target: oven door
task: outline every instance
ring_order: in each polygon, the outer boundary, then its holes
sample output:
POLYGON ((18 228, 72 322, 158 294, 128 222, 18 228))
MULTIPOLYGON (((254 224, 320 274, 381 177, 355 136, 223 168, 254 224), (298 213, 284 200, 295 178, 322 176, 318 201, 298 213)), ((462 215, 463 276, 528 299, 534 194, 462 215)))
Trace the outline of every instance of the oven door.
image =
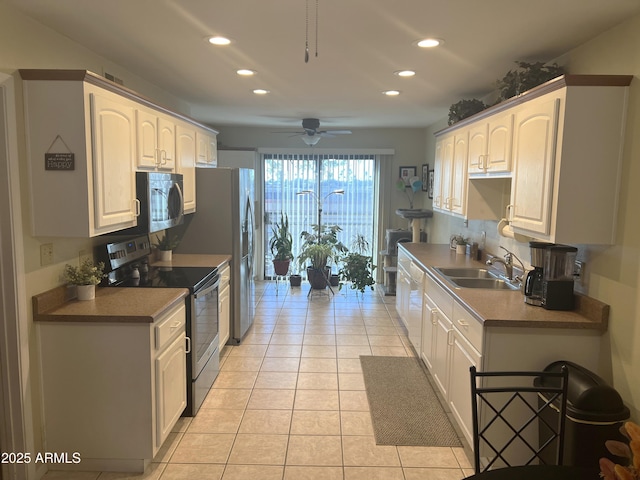
POLYGON ((217 277, 208 285, 193 294, 192 299, 191 331, 192 359, 192 375, 193 381, 197 379, 207 362, 218 347, 219 318, 218 314, 219 276, 215 276, 217 277))

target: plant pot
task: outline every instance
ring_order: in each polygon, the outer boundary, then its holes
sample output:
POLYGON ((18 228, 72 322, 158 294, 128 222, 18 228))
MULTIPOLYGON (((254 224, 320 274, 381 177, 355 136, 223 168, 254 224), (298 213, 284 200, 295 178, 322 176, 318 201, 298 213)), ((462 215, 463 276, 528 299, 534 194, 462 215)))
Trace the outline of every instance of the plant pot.
POLYGON ((456 245, 456 253, 465 255, 466 253, 466 244, 460 244, 456 245))
POLYGON ((95 285, 77 285, 77 299, 82 301, 93 300, 95 297, 95 285))
POLYGON ((329 279, 330 285, 334 287, 337 286, 339 286, 340 280, 340 279, 339 275, 335 274, 331 274, 330 278, 329 279))
POLYGON ((272 260, 274 269, 276 275, 280 276, 284 276, 287 275, 289 269, 290 263, 290 259, 282 260, 274 260, 276 259, 272 260))
POLYGON ((294 274, 289 277, 290 285, 293 287, 297 287, 301 286, 302 277, 301 276, 297 274, 294 274))
POLYGON ((170 250, 162 250, 158 249, 157 252, 157 257, 159 261, 163 261, 170 262, 172 259, 172 251, 170 250))
POLYGON ((327 267, 324 273, 320 270, 312 267, 307 267, 307 276, 313 290, 314 289, 321 290, 326 288, 327 284, 327 278, 329 277, 330 271, 327 267))

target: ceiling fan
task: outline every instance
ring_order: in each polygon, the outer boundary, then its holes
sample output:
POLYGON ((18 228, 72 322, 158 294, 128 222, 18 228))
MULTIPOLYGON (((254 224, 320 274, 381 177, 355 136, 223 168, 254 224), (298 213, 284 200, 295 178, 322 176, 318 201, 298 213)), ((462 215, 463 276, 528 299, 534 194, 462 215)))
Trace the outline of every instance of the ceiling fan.
POLYGON ((290 132, 300 136, 305 143, 310 146, 316 145, 322 137, 333 137, 337 135, 351 134, 351 130, 319 130, 320 126, 320 123, 319 119, 313 118, 306 118, 302 120, 302 127, 304 131, 300 132, 290 132))

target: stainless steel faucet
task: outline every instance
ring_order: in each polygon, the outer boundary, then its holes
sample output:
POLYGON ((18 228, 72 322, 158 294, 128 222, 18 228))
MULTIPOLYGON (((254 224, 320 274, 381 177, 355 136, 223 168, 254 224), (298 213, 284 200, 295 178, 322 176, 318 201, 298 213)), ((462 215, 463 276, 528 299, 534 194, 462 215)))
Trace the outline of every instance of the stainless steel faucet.
MULTIPOLYGON (((486 262, 487 265, 493 265, 497 263, 503 264, 505 268, 506 274, 509 280, 514 280, 513 273, 513 259, 515 258, 518 262, 523 272, 525 271, 525 267, 518 257, 512 252, 501 246, 501 248, 507 252, 504 256, 504 260, 498 257, 493 257, 489 258, 486 262)), ((519 281, 522 279, 516 277, 515 279, 519 281)))
POLYGON ((504 257, 509 257, 504 260, 498 257, 493 257, 489 258, 486 262, 487 265, 494 265, 495 263, 499 263, 504 265, 507 276, 509 280, 512 280, 513 270, 513 266, 511 258, 508 254, 504 257))

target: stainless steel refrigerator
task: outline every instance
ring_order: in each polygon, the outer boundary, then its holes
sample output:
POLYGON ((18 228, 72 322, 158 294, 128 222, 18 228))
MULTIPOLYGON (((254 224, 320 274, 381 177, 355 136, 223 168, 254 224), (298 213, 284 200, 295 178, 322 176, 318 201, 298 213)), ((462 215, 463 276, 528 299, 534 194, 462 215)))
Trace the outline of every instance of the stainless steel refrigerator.
POLYGON ((254 318, 254 288, 253 271, 255 220, 253 211, 254 207, 254 170, 245 168, 199 168, 196 173, 196 213, 186 216, 183 225, 174 229, 182 236, 179 246, 175 249, 176 253, 221 254, 228 254, 232 256, 231 267, 231 310, 230 343, 239 344, 254 318))

